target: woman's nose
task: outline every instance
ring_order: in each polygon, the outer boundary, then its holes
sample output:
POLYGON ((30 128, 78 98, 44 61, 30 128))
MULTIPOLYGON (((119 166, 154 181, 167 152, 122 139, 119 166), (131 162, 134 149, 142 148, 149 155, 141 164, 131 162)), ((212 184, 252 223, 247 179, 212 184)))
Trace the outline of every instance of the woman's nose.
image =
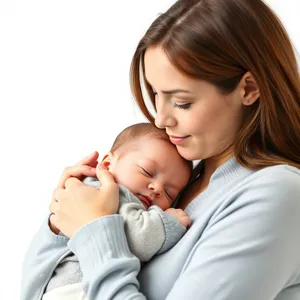
POLYGON ((174 120, 169 116, 163 115, 159 113, 157 113, 155 119, 155 123, 156 127, 160 128, 161 129, 165 129, 165 128, 174 126, 175 124, 174 120))
POLYGON ((157 112, 155 118, 155 123, 156 127, 163 129, 169 127, 175 126, 176 122, 175 118, 172 116, 170 112, 169 113, 166 107, 165 107, 166 105, 161 102, 163 101, 156 100, 156 110, 157 112))

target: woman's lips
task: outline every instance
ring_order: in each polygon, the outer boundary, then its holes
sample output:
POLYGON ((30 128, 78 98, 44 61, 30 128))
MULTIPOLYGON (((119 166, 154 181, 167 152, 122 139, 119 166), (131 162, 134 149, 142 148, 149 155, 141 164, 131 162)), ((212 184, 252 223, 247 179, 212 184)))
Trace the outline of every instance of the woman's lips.
POLYGON ((185 137, 178 136, 174 136, 170 135, 169 138, 172 143, 176 145, 182 144, 189 136, 183 136, 185 137))

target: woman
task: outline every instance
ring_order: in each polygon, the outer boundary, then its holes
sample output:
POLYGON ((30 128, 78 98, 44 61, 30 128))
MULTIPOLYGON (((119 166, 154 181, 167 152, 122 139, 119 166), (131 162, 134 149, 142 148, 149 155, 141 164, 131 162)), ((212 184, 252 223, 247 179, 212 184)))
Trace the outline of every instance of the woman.
POLYGON ((95 165, 96 155, 87 157, 63 174, 58 188, 54 191, 51 212, 50 223, 72 238, 68 245, 79 259, 84 276, 84 289, 88 299, 192 299, 211 300, 222 299, 265 300, 300 299, 300 289, 300 83, 296 60, 290 40, 280 21, 266 4, 260 0, 182 0, 176 2, 167 12, 159 16, 150 27, 140 42, 133 58, 131 72, 133 92, 141 109, 147 118, 160 128, 164 128, 182 157, 191 160, 202 160, 195 170, 195 177, 178 202, 178 207, 185 209, 194 223, 176 246, 166 253, 155 258, 141 269, 137 259, 128 250, 122 218, 116 214, 117 191, 115 183, 107 171, 102 168, 98 176, 104 187, 99 192, 85 186, 77 179, 85 167, 95 165), (144 84, 156 112, 155 118, 150 114, 142 90, 144 84), (98 231, 105 233, 99 237, 98 231))

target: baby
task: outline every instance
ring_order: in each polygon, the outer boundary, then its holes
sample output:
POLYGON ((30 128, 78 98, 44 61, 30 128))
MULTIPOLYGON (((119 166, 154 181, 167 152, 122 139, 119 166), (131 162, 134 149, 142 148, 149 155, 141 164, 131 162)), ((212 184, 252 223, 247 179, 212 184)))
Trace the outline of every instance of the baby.
MULTIPOLYGON (((166 251, 176 244, 185 232, 190 221, 187 215, 180 209, 170 208, 189 180, 192 168, 192 163, 183 159, 178 153, 175 146, 171 143, 165 132, 148 123, 139 123, 126 128, 117 137, 109 153, 104 156, 102 163, 111 173, 119 186, 120 195, 119 214, 123 216, 128 244, 131 252, 139 258, 142 263, 149 260, 155 255, 166 251)), ((24 262, 24 268, 23 289, 27 289, 28 296, 23 293, 21 299, 31 299, 33 291, 28 289, 38 289, 45 286, 43 299, 69 299, 72 294, 73 299, 85 299, 81 288, 82 274, 78 261, 74 254, 70 252, 60 256, 60 260, 56 261, 54 267, 50 265, 41 271, 49 273, 49 282, 39 282, 37 271, 30 269, 25 271, 26 263, 32 267, 40 258, 32 256, 32 251, 38 252, 36 247, 41 248, 41 240, 36 237, 36 245, 32 244, 29 250, 31 262, 24 262)), ((88 185, 101 188, 101 184, 96 177, 88 177, 83 180, 88 185)), ((49 255, 53 256, 54 249, 49 249, 49 255)), ((45 260, 45 252, 42 256, 45 260)), ((49 257, 49 261, 55 261, 49 257)))

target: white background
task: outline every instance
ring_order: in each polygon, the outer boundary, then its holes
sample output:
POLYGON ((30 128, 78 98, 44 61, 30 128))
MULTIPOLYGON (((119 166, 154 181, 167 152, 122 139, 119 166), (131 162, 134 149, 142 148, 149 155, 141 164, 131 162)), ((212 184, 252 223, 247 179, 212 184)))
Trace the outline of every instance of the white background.
MULTIPOLYGON (((0 274, 0 299, 19 299, 21 266, 24 254, 31 238, 48 211, 48 206, 52 192, 64 167, 72 164, 84 156, 95 150, 103 154, 108 150, 116 134, 127 125, 144 120, 135 106, 129 87, 129 67, 132 55, 139 40, 158 13, 165 11, 174 1, 170 0, 84 1, 69 0, 33 1, 14 1, 0 0, 0 125, 1 134, 0 155, 1 181, 0 206, 0 274)), ((279 15, 286 26, 297 48, 300 49, 300 0, 270 0, 268 1, 279 15)))

